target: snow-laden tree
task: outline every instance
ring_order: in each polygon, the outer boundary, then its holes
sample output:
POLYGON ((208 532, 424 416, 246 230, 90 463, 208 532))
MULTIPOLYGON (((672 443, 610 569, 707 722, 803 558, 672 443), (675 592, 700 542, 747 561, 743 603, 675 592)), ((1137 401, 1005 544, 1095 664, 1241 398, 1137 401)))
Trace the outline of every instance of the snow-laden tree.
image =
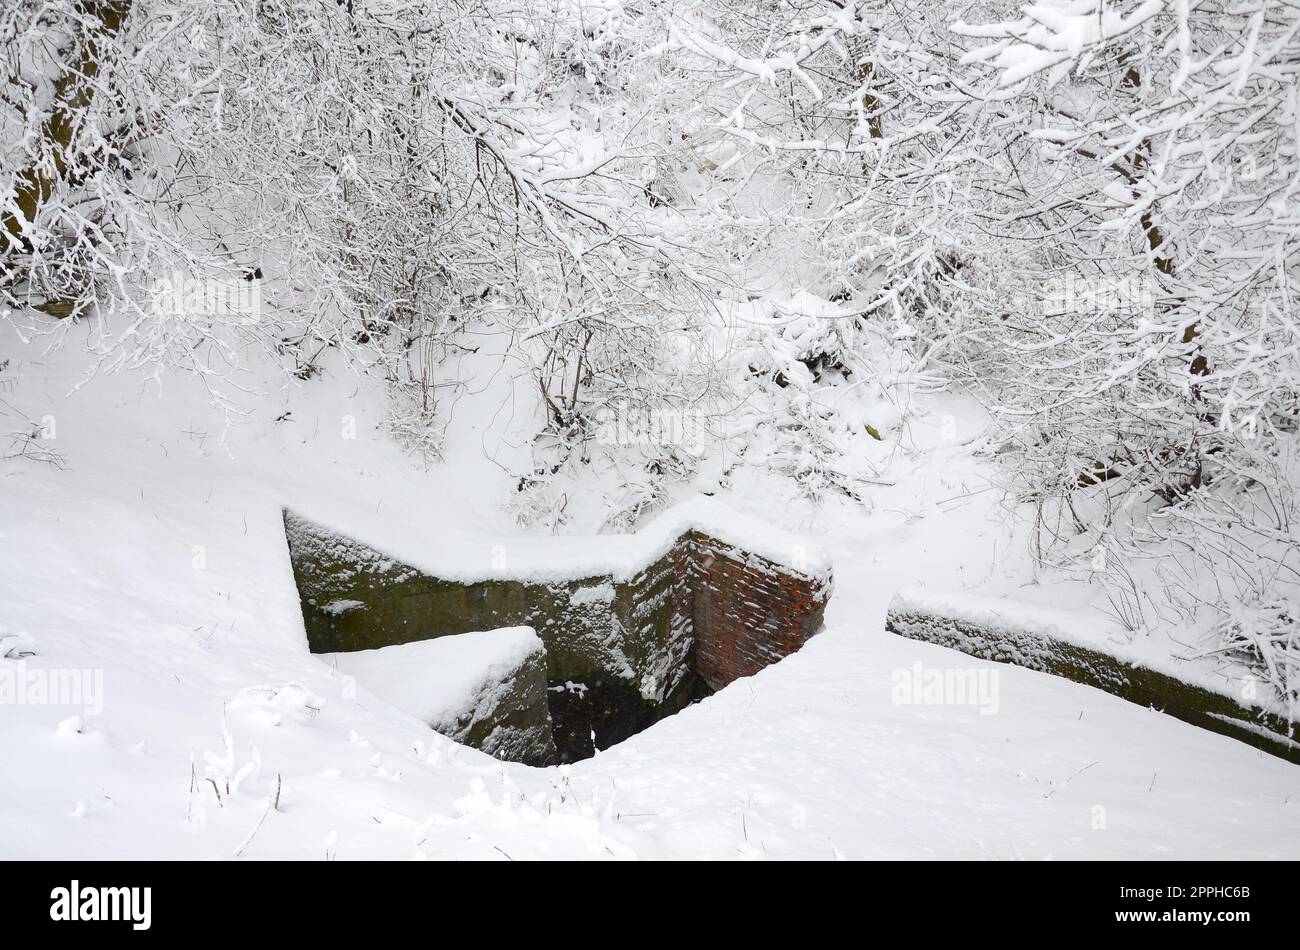
POLYGON ((1290 701, 1300 696, 1300 505, 1296 493, 1300 384, 1300 338, 1294 286, 1300 230, 1294 195, 1299 184, 1300 9, 1282 2, 1233 3, 1150 0, 1141 3, 1053 2, 1030 5, 1015 20, 953 27, 981 44, 968 55, 981 98, 1016 116, 1034 148, 1028 157, 1045 184, 1030 188, 1031 208, 1052 210, 1032 229, 1061 248, 1057 299, 1027 320, 1014 315, 980 341, 1003 354, 1006 369, 988 390, 1003 419, 1014 420, 1021 479, 1038 497, 1062 501, 1074 548, 1093 546, 1098 565, 1120 556, 1112 576, 1126 577, 1125 556, 1154 556, 1166 599, 1131 589, 1123 608, 1136 627, 1171 602, 1190 625, 1211 624, 1220 640, 1210 647, 1244 655, 1290 701))
MULTIPOLYGON (((1208 649, 1232 652, 1254 664, 1284 698, 1296 698, 1300 657, 1296 611, 1300 545, 1296 527, 1297 332, 1291 290, 1296 235, 1298 13, 1274 0, 1249 3, 1051 1, 1016 10, 937 3, 804 0, 725 10, 702 2, 676 18, 666 45, 709 65, 713 129, 729 143, 724 167, 769 175, 804 206, 783 229, 808 247, 807 283, 822 293, 842 292, 861 319, 832 321, 818 336, 843 341, 848 366, 875 328, 910 346, 912 379, 936 370, 967 385, 994 411, 1004 467, 1021 497, 1038 505, 1045 559, 1094 574, 1110 585, 1117 612, 1135 631, 1160 620, 1211 633, 1208 649), (1154 560, 1138 582, 1135 557, 1154 560)), ((807 420, 811 454, 818 457, 815 420, 807 420)))
MULTIPOLYGON (((5 49, 4 154, 0 201, 5 214, 0 303, 76 318, 91 315, 114 330, 101 336, 104 366, 151 369, 180 366, 205 374, 218 394, 249 341, 277 350, 290 370, 308 376, 321 347, 344 347, 363 365, 377 365, 395 382, 394 424, 406 437, 436 452, 440 361, 469 321, 510 336, 509 352, 537 378, 549 430, 564 443, 581 443, 597 409, 615 395, 642 404, 698 396, 709 387, 707 365, 695 355, 698 316, 716 292, 702 226, 648 188, 663 141, 645 115, 658 107, 634 61, 638 18, 615 8, 567 2, 450 6, 429 2, 296 3, 291 0, 153 0, 130 3, 20 0, 0 14, 5 49)), ((23 317, 34 331, 57 332, 65 325, 23 317)))
POLYGON ((727 209, 729 226, 742 237, 754 288, 791 283, 822 299, 823 306, 781 306, 750 326, 751 366, 772 405, 773 445, 762 461, 790 474, 816 495, 829 487, 865 502, 875 471, 845 461, 871 452, 844 451, 856 440, 878 439, 886 420, 860 416, 839 393, 827 400, 827 388, 844 379, 872 407, 903 398, 898 382, 925 385, 930 356, 910 357, 896 343, 914 340, 918 354, 945 347, 966 328, 966 311, 989 303, 961 290, 978 281, 991 239, 972 220, 971 208, 987 207, 980 190, 1003 184, 995 163, 979 152, 991 121, 983 102, 962 92, 952 73, 964 49, 947 34, 944 4, 800 0, 727 6, 703 2, 681 5, 670 20, 663 48, 691 64, 706 93, 700 96, 697 137, 709 142, 713 178, 731 183, 736 196, 727 209))

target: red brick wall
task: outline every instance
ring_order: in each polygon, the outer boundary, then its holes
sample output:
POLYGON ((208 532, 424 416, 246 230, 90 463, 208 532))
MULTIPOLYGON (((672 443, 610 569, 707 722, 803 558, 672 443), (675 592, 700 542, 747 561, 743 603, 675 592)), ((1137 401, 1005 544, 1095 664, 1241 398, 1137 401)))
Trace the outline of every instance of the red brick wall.
POLYGON ((695 670, 715 691, 740 677, 751 675, 796 651, 820 628, 829 590, 829 579, 806 575, 696 532, 692 535, 693 625, 695 637, 695 670))

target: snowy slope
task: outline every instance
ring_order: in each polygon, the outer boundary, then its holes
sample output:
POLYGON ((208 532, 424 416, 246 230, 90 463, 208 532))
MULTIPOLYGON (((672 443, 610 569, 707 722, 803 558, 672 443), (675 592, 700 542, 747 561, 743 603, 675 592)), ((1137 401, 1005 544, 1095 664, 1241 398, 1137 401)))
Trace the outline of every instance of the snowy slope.
POLYGON ((496 456, 498 406, 457 414, 448 440, 451 464, 426 471, 401 455, 376 430, 382 402, 369 382, 280 388, 226 439, 193 380, 171 380, 162 399, 126 376, 98 380, 66 397, 81 368, 72 349, 49 361, 7 336, 0 351, 20 365, 19 384, 4 397, 34 419, 53 415, 62 470, 19 460, 0 467, 0 638, 22 634, 24 672, 71 668, 102 671, 102 709, 0 704, 0 857, 499 858, 552 857, 1293 857, 1300 853, 1300 771, 1286 762, 1090 689, 1020 669, 989 664, 882 632, 885 607, 897 585, 935 574, 1008 589, 1029 576, 993 506, 944 500, 980 488, 978 467, 955 446, 900 465, 904 479, 881 493, 872 516, 810 510, 754 476, 739 477, 728 503, 822 542, 835 560, 836 588, 824 631, 804 651, 590 760, 547 771, 503 763, 449 742, 366 691, 346 691, 344 677, 307 652, 279 514, 287 501, 388 515, 447 559, 443 537, 508 539, 514 529, 499 504, 511 481, 496 456), (900 704, 897 686, 920 668, 982 671, 993 704, 900 704), (336 435, 348 414, 358 419, 356 440, 336 435))

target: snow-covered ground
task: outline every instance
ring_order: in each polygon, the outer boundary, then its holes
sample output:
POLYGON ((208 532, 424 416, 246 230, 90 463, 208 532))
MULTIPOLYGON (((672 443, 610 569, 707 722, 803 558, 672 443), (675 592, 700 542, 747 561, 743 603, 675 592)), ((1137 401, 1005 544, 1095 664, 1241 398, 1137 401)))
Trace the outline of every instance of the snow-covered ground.
MULTIPOLYGON (((87 672, 78 705, 0 703, 0 857, 389 858, 677 857, 1282 858, 1300 856, 1300 769, 1284 761, 1089 688, 885 634, 884 609, 899 585, 921 580, 1082 609, 1096 598, 1084 584, 1030 585, 1029 558, 965 444, 938 438, 940 416, 970 411, 941 397, 909 418, 907 443, 867 514, 836 505, 814 512, 753 472, 736 476, 727 503, 818 541, 834 558, 836 583, 825 630, 801 652, 584 763, 545 771, 497 761, 440 737, 308 653, 283 534, 281 504, 356 514, 390 525, 394 536, 453 560, 468 544, 508 550, 515 529, 500 505, 511 481, 496 447, 509 444, 499 400, 482 397, 453 416, 445 465, 423 469, 382 436, 379 389, 366 380, 271 384, 246 421, 226 431, 195 381, 168 378, 161 396, 126 374, 99 379, 67 396, 85 368, 74 346, 49 359, 7 334, 0 350, 20 371, 4 399, 49 427, 62 469, 18 459, 0 469, 0 645, 14 656, 0 663, 23 683, 48 682, 52 670, 87 672), (934 704, 912 687, 929 672, 968 673, 974 691, 934 704)), ((556 541, 557 557, 584 544, 579 537, 556 541)), ((587 530, 579 498, 574 531, 587 530)))

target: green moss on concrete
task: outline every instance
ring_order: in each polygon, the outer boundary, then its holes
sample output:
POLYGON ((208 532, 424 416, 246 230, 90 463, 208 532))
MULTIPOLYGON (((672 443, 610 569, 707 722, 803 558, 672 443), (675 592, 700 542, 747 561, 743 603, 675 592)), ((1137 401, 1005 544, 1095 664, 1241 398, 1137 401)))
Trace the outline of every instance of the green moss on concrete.
POLYGON ((343 538, 286 510, 285 523, 295 578, 301 595, 306 632, 311 652, 323 653, 362 650, 468 632, 512 626, 532 626, 546 646, 548 679, 573 679, 601 669, 634 678, 623 630, 613 619, 608 605, 585 595, 593 588, 612 587, 612 578, 594 577, 553 584, 529 583, 506 579, 464 583, 435 578, 351 539, 343 538))
POLYGON ((1293 762, 1300 763, 1300 747, 1295 724, 1260 707, 1243 705, 1230 697, 1101 652, 1065 642, 1046 635, 1017 630, 1000 629, 909 609, 890 609, 885 628, 895 634, 945 646, 982 659, 1015 664, 1103 690, 1131 702, 1156 709, 1194 725, 1233 738, 1293 762))
POLYGON ((681 539, 663 556, 627 582, 616 585, 612 606, 613 621, 620 630, 620 639, 637 687, 644 699, 662 704, 680 690, 691 675, 690 658, 694 640, 691 622, 692 593, 687 572, 684 568, 690 557, 689 542, 681 539))
POLYGON ((537 766, 547 766, 559 762, 553 735, 553 725, 548 703, 548 685, 543 654, 536 651, 500 682, 485 684, 476 696, 466 697, 464 708, 453 718, 429 723, 430 727, 452 739, 501 759, 537 766))

